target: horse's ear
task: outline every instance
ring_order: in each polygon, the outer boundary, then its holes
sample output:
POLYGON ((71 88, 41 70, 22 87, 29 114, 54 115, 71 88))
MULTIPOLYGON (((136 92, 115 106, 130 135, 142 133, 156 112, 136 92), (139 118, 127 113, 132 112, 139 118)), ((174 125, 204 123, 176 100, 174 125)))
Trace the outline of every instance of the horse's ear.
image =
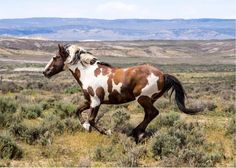
POLYGON ((66 60, 68 56, 68 54, 65 49, 63 45, 58 44, 59 52, 60 56, 64 59, 62 60, 66 60))
POLYGON ((58 47, 60 54, 62 52, 63 48, 64 47, 59 44, 58 45, 58 47))

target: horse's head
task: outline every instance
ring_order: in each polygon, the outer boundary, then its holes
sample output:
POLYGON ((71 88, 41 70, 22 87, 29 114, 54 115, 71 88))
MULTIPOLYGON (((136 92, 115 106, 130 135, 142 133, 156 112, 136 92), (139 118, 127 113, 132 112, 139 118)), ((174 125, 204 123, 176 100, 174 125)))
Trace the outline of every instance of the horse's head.
POLYGON ((58 73, 59 73, 64 70, 65 62, 67 58, 69 55, 64 46, 63 46, 59 44, 58 43, 58 47, 59 49, 56 55, 54 56, 53 57, 48 63, 45 68, 43 74, 47 77, 49 78, 54 75, 58 73))
POLYGON ((56 55, 56 56, 53 57, 46 66, 44 71, 43 74, 47 77, 49 78, 54 75, 62 71, 67 68, 71 68, 69 67, 75 65, 86 67, 86 66, 94 64, 96 62, 97 58, 90 53, 85 50, 77 45, 70 45, 64 46, 58 45, 59 50, 56 55))

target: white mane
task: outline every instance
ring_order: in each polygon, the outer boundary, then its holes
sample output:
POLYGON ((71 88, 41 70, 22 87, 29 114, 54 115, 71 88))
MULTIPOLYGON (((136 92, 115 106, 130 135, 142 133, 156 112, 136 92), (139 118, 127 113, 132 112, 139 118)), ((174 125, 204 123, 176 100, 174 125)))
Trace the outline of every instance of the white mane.
POLYGON ((76 44, 72 44, 74 45, 71 45, 66 49, 69 55, 66 62, 71 65, 76 64, 79 60, 83 65, 87 66, 85 65, 90 65, 92 60, 97 60, 97 58, 95 56, 88 52, 84 49, 78 45, 76 44))

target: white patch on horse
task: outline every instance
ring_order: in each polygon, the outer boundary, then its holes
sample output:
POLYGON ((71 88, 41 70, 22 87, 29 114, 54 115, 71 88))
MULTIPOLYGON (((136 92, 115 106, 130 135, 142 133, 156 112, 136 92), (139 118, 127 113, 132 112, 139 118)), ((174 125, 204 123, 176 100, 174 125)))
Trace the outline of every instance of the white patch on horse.
POLYGON ((79 70, 81 69, 82 65, 78 63, 79 64, 69 65, 67 63, 67 66, 71 71, 75 73, 77 67, 79 70))
POLYGON ((149 96, 149 97, 153 95, 154 93, 158 93, 159 92, 157 84, 157 82, 159 79, 159 77, 154 75, 152 72, 147 78, 148 82, 147 85, 143 88, 142 88, 140 96, 137 97, 144 96, 149 96))
POLYGON ((90 97, 91 101, 90 107, 91 106, 93 108, 94 108, 100 105, 101 103, 99 97, 96 95, 90 97))
POLYGON ((44 71, 46 71, 49 67, 53 61, 53 58, 51 58, 51 59, 45 67, 44 71))
POLYGON ((122 83, 121 82, 117 84, 115 84, 115 83, 112 79, 112 91, 117 90, 119 94, 120 92, 121 94, 121 89, 122 83))
POLYGON ((97 85, 93 87, 96 87, 95 91, 98 87, 102 87, 104 90, 104 95, 105 93, 104 98, 104 100, 108 100, 108 94, 109 96, 108 91, 108 85, 107 80, 108 82, 109 76, 107 75, 102 75, 102 73, 98 74, 100 75, 96 75, 98 76, 94 78, 97 78, 93 80, 97 81, 97 85))
POLYGON ((108 82, 109 76, 107 75, 102 75, 102 73, 101 73, 96 77, 94 72, 98 67, 97 63, 96 63, 92 65, 84 66, 79 62, 77 64, 73 65, 68 65, 70 70, 72 70, 74 73, 77 67, 80 71, 80 81, 81 81, 83 85, 83 89, 88 89, 86 88, 90 87, 94 90, 95 94, 94 96, 90 96, 91 100, 91 106, 94 107, 98 106, 101 103, 99 98, 96 94, 96 92, 97 88, 101 87, 103 88, 105 93, 104 98, 104 100, 108 100, 108 85, 107 80, 108 82))

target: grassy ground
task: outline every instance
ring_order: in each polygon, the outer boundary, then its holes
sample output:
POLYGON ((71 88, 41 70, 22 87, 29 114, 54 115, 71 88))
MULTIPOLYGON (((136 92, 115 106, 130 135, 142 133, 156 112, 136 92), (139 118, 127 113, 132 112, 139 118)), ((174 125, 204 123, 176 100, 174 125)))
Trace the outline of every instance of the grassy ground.
MULTIPOLYGON (((235 113, 235 69, 234 65, 192 65, 186 64, 160 65, 156 65, 165 72, 172 73, 182 81, 188 95, 187 106, 194 107, 205 107, 204 112, 194 116, 189 116, 178 111, 173 99, 170 104, 168 95, 164 96, 154 104, 160 110, 161 114, 152 121, 148 128, 149 137, 142 143, 137 145, 134 142, 128 135, 132 129, 142 120, 144 114, 141 107, 135 102, 123 105, 113 106, 102 105, 99 115, 103 116, 99 122, 103 127, 111 129, 113 134, 110 136, 104 136, 99 134, 94 130, 90 133, 84 131, 79 124, 74 112, 74 110, 78 104, 82 103, 83 99, 80 89, 73 78, 68 72, 64 72, 56 76, 49 80, 43 77, 41 73, 37 72, 14 72, 14 68, 19 67, 41 67, 44 65, 30 64, 0 63, 1 69, 6 69, 0 72, 1 79, 0 116, 0 149, 2 153, 0 156, 0 166, 218 166, 222 167, 234 165, 235 149, 236 140, 233 140, 236 130, 234 117, 235 113), (10 155, 18 150, 22 152, 17 155, 10 155)), ((121 61, 128 62, 132 58, 128 58, 121 61)))

